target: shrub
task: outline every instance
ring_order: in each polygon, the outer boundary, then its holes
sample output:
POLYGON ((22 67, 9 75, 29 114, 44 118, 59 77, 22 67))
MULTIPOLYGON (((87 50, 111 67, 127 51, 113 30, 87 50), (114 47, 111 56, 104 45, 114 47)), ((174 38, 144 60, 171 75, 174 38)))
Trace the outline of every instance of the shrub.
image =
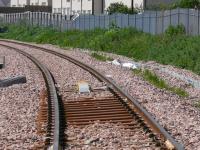
POLYGON ((198 0, 180 0, 177 5, 178 7, 185 8, 200 8, 200 1, 198 0))
POLYGON ((135 9, 131 10, 133 9, 129 8, 121 2, 120 3, 116 2, 118 3, 111 3, 109 7, 108 6, 107 10, 109 14, 117 13, 132 14, 136 14, 137 12, 135 9))
POLYGON ((169 26, 165 32, 166 35, 172 36, 181 35, 185 34, 185 27, 182 25, 178 25, 176 26, 169 26))

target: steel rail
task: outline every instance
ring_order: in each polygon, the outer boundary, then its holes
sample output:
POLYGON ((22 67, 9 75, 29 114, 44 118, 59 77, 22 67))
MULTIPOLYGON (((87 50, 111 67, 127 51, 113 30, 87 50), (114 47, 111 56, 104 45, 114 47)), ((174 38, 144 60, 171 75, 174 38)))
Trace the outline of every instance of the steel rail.
MULTIPOLYGON (((49 101, 54 105, 52 105, 54 108, 54 115, 55 115, 53 119, 55 124, 54 126, 53 139, 53 150, 57 150, 61 149, 60 138, 60 112, 59 103, 55 86, 54 81, 51 74, 45 65, 41 64, 36 58, 25 52, 21 50, 14 47, 8 46, 9 45, 0 44, 0 46, 2 46, 16 51, 25 56, 29 59, 39 68, 42 73, 45 80, 46 86, 48 90, 49 94, 49 101)), ((53 108, 48 108, 51 109, 53 108)))
POLYGON ((113 80, 106 77, 98 71, 92 67, 86 64, 67 55, 60 52, 58 52, 45 48, 27 43, 17 41, 9 40, 4 40, 0 39, 0 41, 10 43, 21 45, 37 49, 53 54, 67 60, 80 67, 89 72, 97 78, 102 81, 106 82, 108 87, 109 87, 120 93, 123 96, 130 100, 135 107, 134 106, 134 111, 141 116, 144 121, 153 131, 155 133, 163 140, 168 144, 173 146, 175 150, 184 150, 184 148, 183 144, 179 143, 162 127, 152 116, 149 112, 142 107, 136 99, 135 99, 129 94, 114 82, 113 80))

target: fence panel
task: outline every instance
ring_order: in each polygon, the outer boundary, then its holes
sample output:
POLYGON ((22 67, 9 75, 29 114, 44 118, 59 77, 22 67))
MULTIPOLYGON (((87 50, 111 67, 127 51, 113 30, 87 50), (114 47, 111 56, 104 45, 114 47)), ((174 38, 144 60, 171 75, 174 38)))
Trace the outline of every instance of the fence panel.
POLYGON ((121 28, 130 27, 134 27, 139 30, 149 33, 154 34, 160 34, 164 32, 170 25, 174 26, 182 24, 185 28, 188 35, 200 35, 200 19, 199 10, 189 9, 181 9, 177 9, 164 11, 146 11, 141 14, 123 14, 101 15, 94 15, 82 14, 78 16, 75 20, 69 20, 70 16, 62 16, 59 14, 55 14, 40 12, 31 12, 19 13, 1 14, 1 22, 8 23, 19 23, 24 20, 27 24, 37 26, 35 25, 47 27, 50 26, 61 31, 74 29, 83 30, 90 30, 98 28, 106 29, 114 25, 115 25, 121 28))
POLYGON ((163 32, 165 32, 165 31, 171 24, 171 19, 170 21, 171 17, 170 18, 171 14, 171 11, 164 11, 164 12, 163 16, 164 14, 163 18, 164 16, 163 27, 163 32))
POLYGON ((136 15, 135 16, 135 28, 142 31, 142 14, 138 14, 136 15))
POLYGON ((197 35, 198 29, 198 18, 197 11, 195 10, 191 10, 190 8, 189 12, 189 16, 190 14, 189 19, 189 34, 192 35, 197 35))

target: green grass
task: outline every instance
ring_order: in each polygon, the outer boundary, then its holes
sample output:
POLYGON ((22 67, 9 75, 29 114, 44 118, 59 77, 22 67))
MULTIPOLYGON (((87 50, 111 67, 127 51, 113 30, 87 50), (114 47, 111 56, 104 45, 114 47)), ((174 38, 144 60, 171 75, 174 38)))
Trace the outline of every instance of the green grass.
POLYGON ((28 27, 22 24, 17 26, 15 25, 9 25, 8 27, 9 29, 7 33, 0 33, 0 38, 5 38, 18 40, 23 41, 41 43, 47 43, 61 46, 62 47, 73 47, 90 49, 96 51, 109 52, 126 56, 132 58, 136 60, 151 61, 155 61, 162 64, 167 64, 176 66, 180 68, 191 70, 196 73, 200 75, 200 49, 199 45, 200 41, 200 36, 195 36, 193 37, 182 34, 178 34, 176 29, 171 30, 167 33, 162 35, 152 35, 141 32, 136 30, 132 28, 116 29, 97 29, 89 31, 77 31, 77 30, 61 32, 54 30, 50 28, 28 27))
POLYGON ((100 61, 112 61, 113 59, 112 58, 98 53, 94 52, 91 54, 91 56, 100 61))
POLYGON ((195 103, 194 106, 194 107, 199 108, 200 108, 200 101, 199 101, 195 103))
POLYGON ((140 69, 134 69, 132 70, 134 74, 138 75, 142 75, 142 70, 140 69))
POLYGON ((161 89, 165 89, 174 93, 181 97, 188 97, 189 95, 186 91, 180 88, 174 87, 170 87, 164 80, 160 78, 154 73, 153 73, 150 71, 146 69, 147 70, 141 71, 143 70, 133 70, 134 75, 135 74, 143 77, 143 79, 147 81, 156 87, 161 89))

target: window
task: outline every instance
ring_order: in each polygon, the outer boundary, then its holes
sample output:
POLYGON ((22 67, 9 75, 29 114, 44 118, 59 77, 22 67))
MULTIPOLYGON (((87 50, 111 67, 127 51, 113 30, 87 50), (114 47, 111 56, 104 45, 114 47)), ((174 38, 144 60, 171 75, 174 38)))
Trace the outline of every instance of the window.
POLYGON ((88 10, 88 14, 91 14, 91 10, 88 10))
POLYGON ((58 8, 58 13, 61 13, 61 8, 58 8))
POLYGON ((58 12, 57 11, 56 7, 55 9, 54 7, 54 13, 58 12))
POLYGON ((42 6, 45 6, 46 4, 46 2, 42 2, 42 6))
POLYGON ((70 9, 71 8, 67 7, 67 14, 70 14, 70 9))

